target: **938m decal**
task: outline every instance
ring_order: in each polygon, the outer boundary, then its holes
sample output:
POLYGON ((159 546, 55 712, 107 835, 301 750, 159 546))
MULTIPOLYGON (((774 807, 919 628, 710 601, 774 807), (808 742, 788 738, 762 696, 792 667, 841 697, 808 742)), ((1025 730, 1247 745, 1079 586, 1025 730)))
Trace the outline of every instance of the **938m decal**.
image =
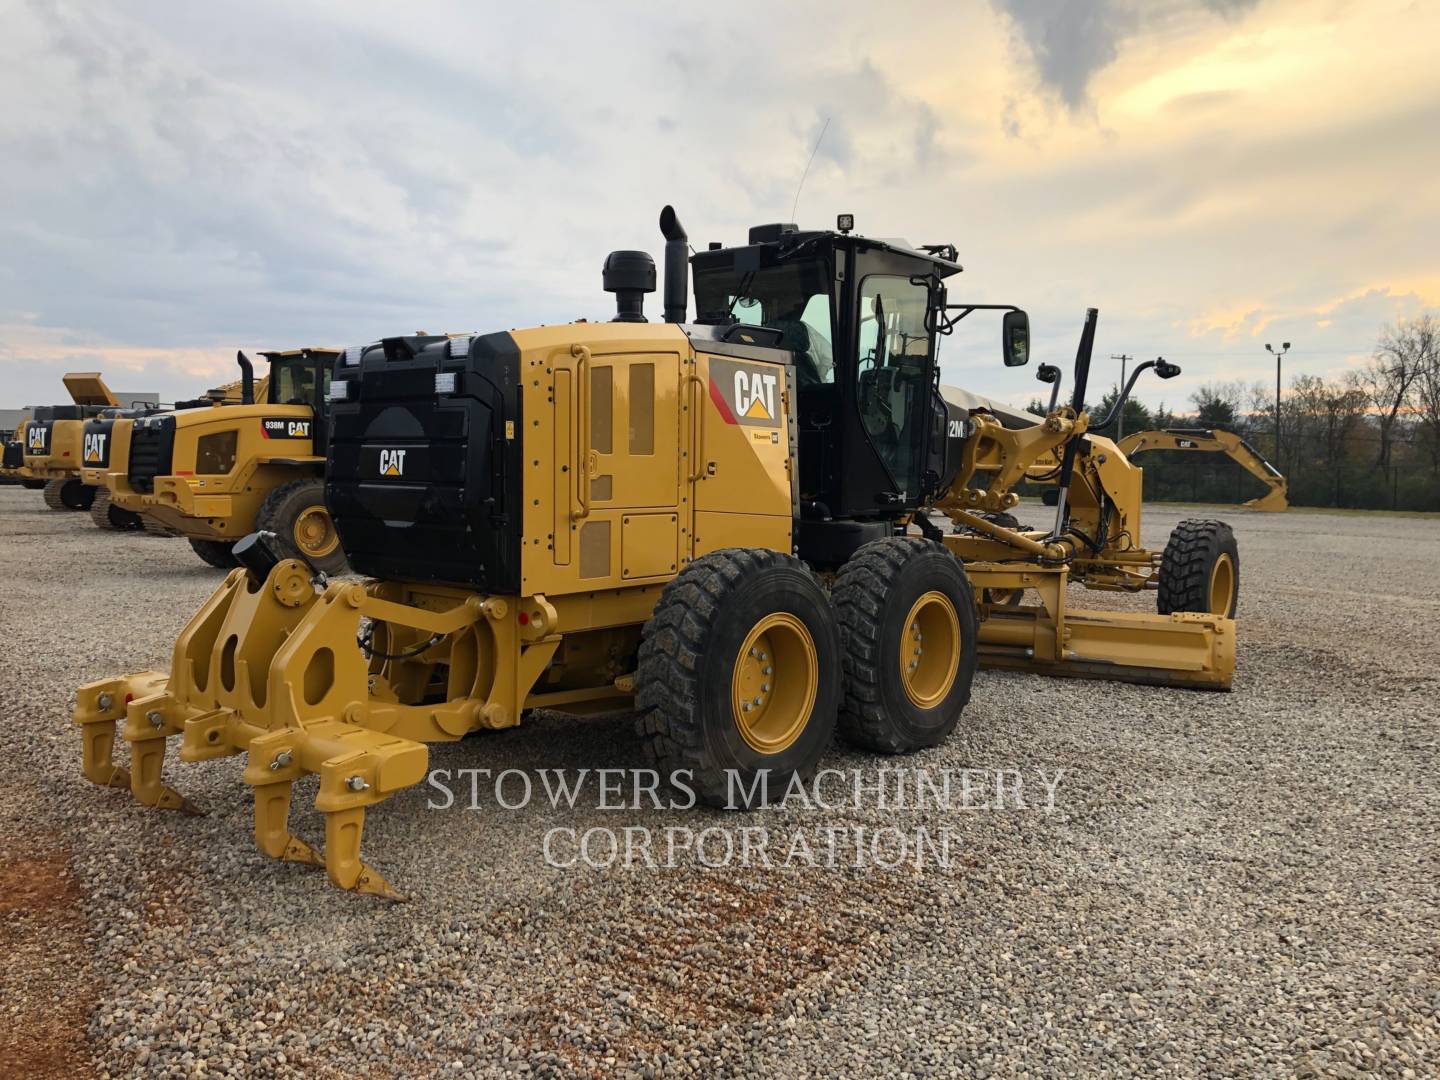
POLYGON ((261 418, 261 435, 268 439, 311 439, 313 420, 305 419, 278 418, 261 418))

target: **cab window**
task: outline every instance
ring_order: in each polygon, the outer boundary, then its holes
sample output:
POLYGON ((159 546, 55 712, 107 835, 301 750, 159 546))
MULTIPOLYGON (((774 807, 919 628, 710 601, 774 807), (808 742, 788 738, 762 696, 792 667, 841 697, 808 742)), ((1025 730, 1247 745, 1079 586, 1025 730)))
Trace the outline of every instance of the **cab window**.
MULTIPOLYGON (((318 400, 316 393, 317 362, 312 359, 298 359, 276 362, 272 372, 272 383, 274 387, 272 402, 276 404, 314 406, 318 400)), ((328 367, 325 372, 328 378, 328 367)))
POLYGON ((781 332, 781 347, 794 353, 797 384, 801 387, 834 382, 834 323, 831 296, 833 281, 827 260, 797 258, 751 271, 711 270, 695 275, 697 318, 702 323, 742 323, 769 327, 781 332))

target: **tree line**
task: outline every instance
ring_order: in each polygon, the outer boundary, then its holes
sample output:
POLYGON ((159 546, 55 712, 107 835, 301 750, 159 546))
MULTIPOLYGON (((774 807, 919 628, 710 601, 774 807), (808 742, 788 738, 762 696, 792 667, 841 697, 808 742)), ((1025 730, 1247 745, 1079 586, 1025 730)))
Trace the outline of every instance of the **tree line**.
MULTIPOLYGON (((1162 404, 1154 411, 1132 398, 1124 407, 1123 431, 1172 428, 1220 428, 1239 434, 1287 478, 1291 505, 1344 508, 1440 511, 1440 318, 1430 311, 1385 327, 1368 362, 1336 379, 1303 373, 1292 376, 1279 404, 1278 431, 1274 382, 1212 382, 1190 394, 1191 412, 1177 414, 1162 404)), ((1237 503, 1264 493, 1263 485, 1223 455, 1149 450, 1136 462, 1143 467, 1146 500, 1237 503)), ((1120 388, 1112 387, 1089 414, 1102 419, 1114 406, 1120 388)), ((1045 404, 1035 399, 1028 409, 1043 416, 1045 404)), ((1115 436, 1115 424, 1101 434, 1115 436)))

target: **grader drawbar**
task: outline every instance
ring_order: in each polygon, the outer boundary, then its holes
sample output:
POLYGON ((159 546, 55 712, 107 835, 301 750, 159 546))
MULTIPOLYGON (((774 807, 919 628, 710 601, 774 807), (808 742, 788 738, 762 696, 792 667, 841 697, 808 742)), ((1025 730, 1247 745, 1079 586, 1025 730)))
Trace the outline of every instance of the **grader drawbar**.
MULTIPOLYGON (((646 322, 643 296, 655 288, 656 264, 643 252, 612 252, 603 269, 617 319, 472 336, 409 335, 346 350, 333 367, 324 501, 360 581, 334 581, 260 531, 234 545, 235 567, 177 639, 170 668, 91 683, 77 693, 86 777, 160 809, 196 810, 162 775, 166 744, 176 739, 184 762, 245 754, 259 849, 275 859, 323 865, 336 886, 394 898, 398 891, 360 855, 366 809, 424 780, 430 743, 517 725, 533 709, 582 714, 633 706, 649 764, 663 777, 679 771, 709 805, 752 806, 763 773, 774 791, 814 772, 833 735, 873 752, 904 753, 939 744, 957 725, 978 664, 1226 689, 1233 667, 1238 559, 1229 530, 1217 522, 1184 522, 1161 555, 1139 547, 1139 473, 1108 440, 1088 434, 1082 394, 1096 318, 1091 312, 1077 357, 1075 401, 1039 419, 937 384, 936 342, 978 306, 949 303, 945 281, 961 270, 953 246, 916 247, 858 236, 844 218, 835 232, 759 225, 744 244, 689 253, 688 236, 666 207, 665 323, 646 322), (1069 582, 1104 590, 1157 591, 1158 614, 1068 610, 1069 582), (295 781, 317 775, 324 848, 293 834, 288 819, 295 781), (1054 489, 1055 522, 1027 529, 1008 516, 1023 480, 1054 489), (695 320, 688 317, 687 255, 693 275, 695 320), (130 762, 116 762, 117 726, 130 762)), ((1007 366, 1028 360, 1028 319, 1007 306, 1001 344, 1007 366)))

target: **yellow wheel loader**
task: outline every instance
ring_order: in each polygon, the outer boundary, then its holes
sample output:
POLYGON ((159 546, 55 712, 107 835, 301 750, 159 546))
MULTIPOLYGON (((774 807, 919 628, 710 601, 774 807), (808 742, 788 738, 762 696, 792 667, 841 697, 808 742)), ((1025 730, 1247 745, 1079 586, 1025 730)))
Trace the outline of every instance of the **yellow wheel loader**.
POLYGON ((1118 445, 1128 458, 1145 451, 1158 450, 1220 453, 1227 455, 1269 488, 1265 495, 1244 502, 1243 506, 1262 512, 1280 512, 1288 509, 1288 486, 1286 478, 1252 446, 1239 435, 1222 429, 1168 429, 1138 432, 1124 437, 1118 445))
MULTIPOLYGON (((77 692, 85 775, 98 785, 126 787, 147 806, 195 809, 161 774, 170 739, 185 762, 244 755, 259 849, 277 859, 324 865, 335 886, 392 897, 397 891, 360 856, 366 810, 425 778, 429 743, 517 725, 535 708, 585 713, 633 705, 651 763, 714 805, 741 807, 814 772, 834 733, 877 752, 904 753, 936 745, 956 727, 979 663, 1197 687, 1229 688, 1234 658, 1237 557, 1227 529, 1199 522, 1181 528, 1164 556, 1139 544, 1139 473, 1109 440, 1085 436, 1089 417, 1073 406, 1022 419, 984 398, 947 396, 937 386, 937 341, 980 305, 950 304, 945 281, 961 270, 952 246, 920 248, 856 235, 848 218, 836 232, 756 226, 744 245, 688 253, 688 236, 665 208, 664 323, 646 322, 642 300, 655 287, 656 265, 645 252, 612 252, 602 274, 617 303, 616 320, 447 337, 412 334, 345 351, 334 371, 325 499, 353 567, 371 581, 334 581, 260 531, 234 545, 239 563, 178 637, 169 674, 152 671, 90 683, 77 692), (1022 475, 1053 484, 1055 524, 1032 532, 997 523, 1022 475), (1160 613, 1079 611, 1068 608, 1070 579, 1098 589, 1158 589, 1160 613), (288 817, 294 782, 316 775, 324 849, 291 833, 288 817), (128 766, 114 760, 116 725, 129 749, 128 766), (687 259, 693 272, 696 320, 688 317, 687 259)), ((1007 307, 1001 341, 1008 366, 1027 362, 1028 319, 1007 307)), ((1096 321, 1090 313, 1077 360, 1077 401, 1082 401, 1096 321)))
POLYGON ((42 483, 45 504, 52 510, 89 510, 97 489, 80 477, 83 438, 82 430, 87 419, 120 407, 120 403, 106 385, 99 373, 68 373, 62 379, 74 404, 36 407, 22 428, 23 466, 31 479, 42 483))
POLYGON ((270 362, 270 374, 256 386, 252 364, 242 352, 237 357, 242 373, 239 405, 223 387, 205 401, 183 402, 173 411, 135 418, 123 432, 113 432, 117 450, 110 453, 104 477, 108 509, 140 515, 147 531, 186 537, 195 553, 206 563, 225 570, 235 565, 231 550, 238 539, 257 529, 274 533, 281 550, 332 574, 344 568, 345 556, 324 501, 324 473, 330 369, 338 353, 328 349, 307 348, 261 354, 270 362), (127 444, 125 454, 117 453, 121 440, 127 444))
POLYGON ((240 404, 243 386, 239 380, 208 391, 203 398, 177 402, 172 406, 147 405, 128 410, 108 410, 86 422, 83 429, 80 477, 83 483, 95 487, 95 496, 88 511, 96 527, 117 531, 144 530, 161 536, 176 536, 177 532, 135 510, 127 509, 111 500, 108 477, 112 461, 129 462, 130 438, 135 418, 149 417, 170 409, 184 410, 222 404, 240 404))

